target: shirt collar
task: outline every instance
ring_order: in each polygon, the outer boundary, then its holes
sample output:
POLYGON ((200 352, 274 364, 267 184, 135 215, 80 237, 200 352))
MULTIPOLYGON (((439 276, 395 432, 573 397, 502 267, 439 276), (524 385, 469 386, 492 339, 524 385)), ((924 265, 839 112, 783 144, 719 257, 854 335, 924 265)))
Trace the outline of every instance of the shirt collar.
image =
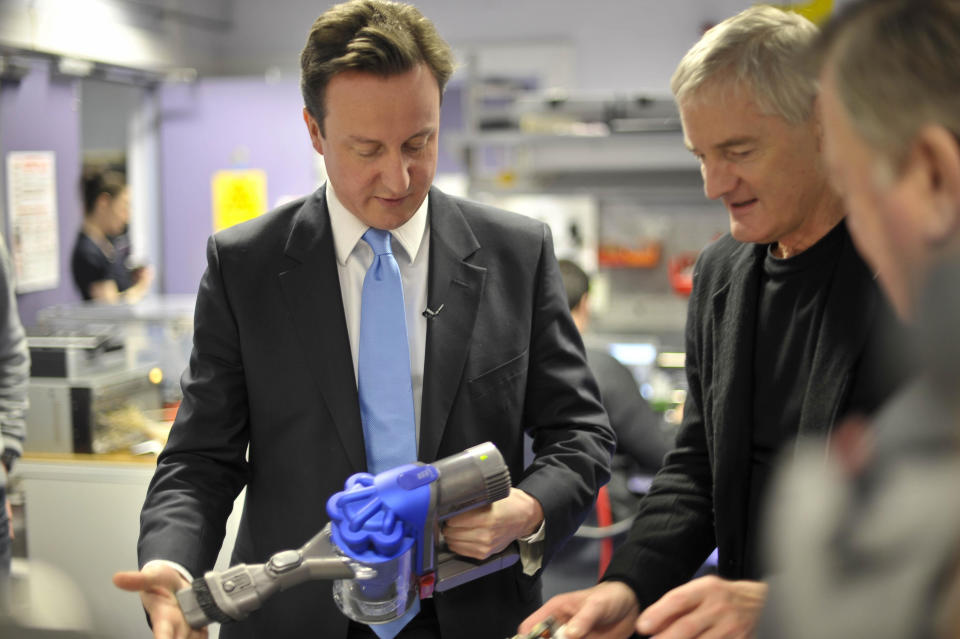
MULTIPOLYGON (((347 209, 338 198, 329 180, 326 184, 326 195, 337 259, 341 266, 345 266, 348 258, 369 227, 347 209)), ((406 223, 390 232, 392 236, 402 247, 410 263, 415 260, 422 242, 426 226, 429 199, 429 194, 415 213, 406 223)))

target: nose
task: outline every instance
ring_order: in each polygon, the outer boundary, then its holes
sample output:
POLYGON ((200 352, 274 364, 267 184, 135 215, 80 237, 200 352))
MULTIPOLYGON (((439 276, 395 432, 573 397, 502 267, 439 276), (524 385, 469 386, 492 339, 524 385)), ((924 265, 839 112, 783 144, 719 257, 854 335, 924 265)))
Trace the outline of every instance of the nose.
POLYGON ((381 168, 381 180, 383 184, 389 191, 393 195, 399 197, 406 194, 410 185, 410 164, 409 160, 403 153, 399 152, 385 154, 381 168))
POLYGON ((701 164, 701 170, 704 186, 704 191, 707 198, 712 200, 717 199, 733 191, 736 187, 738 180, 731 167, 731 163, 724 160, 703 160, 701 164))

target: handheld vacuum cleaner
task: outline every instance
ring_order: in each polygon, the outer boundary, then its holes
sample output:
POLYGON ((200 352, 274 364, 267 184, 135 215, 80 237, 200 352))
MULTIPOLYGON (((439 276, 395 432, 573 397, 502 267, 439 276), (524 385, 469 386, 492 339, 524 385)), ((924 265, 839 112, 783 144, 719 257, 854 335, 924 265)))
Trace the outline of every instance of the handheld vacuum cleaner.
POLYGON ((243 619, 276 593, 310 580, 333 580, 333 596, 338 607, 347 617, 363 624, 387 623, 402 616, 415 601, 505 568, 519 560, 514 545, 482 561, 456 555, 443 546, 439 523, 453 516, 507 497, 511 484, 509 471, 498 449, 488 442, 430 464, 416 463, 404 465, 375 475, 360 472, 347 479, 344 490, 333 495, 326 504, 330 522, 300 549, 277 552, 265 564, 240 564, 223 571, 210 571, 176 595, 187 622, 196 630, 212 622, 227 623, 243 619))

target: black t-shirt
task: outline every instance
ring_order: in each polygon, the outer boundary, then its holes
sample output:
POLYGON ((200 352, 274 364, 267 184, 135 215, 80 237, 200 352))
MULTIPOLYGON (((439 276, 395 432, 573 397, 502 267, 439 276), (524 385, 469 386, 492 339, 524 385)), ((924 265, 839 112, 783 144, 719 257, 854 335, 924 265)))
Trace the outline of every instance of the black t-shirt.
POLYGON ((108 238, 115 252, 115 260, 125 267, 128 272, 130 271, 131 245, 128 233, 125 229, 122 233, 116 236, 111 236, 108 238))
POLYGON ((132 285, 131 275, 115 251, 109 256, 89 237, 81 231, 77 238, 72 257, 72 270, 75 283, 82 295, 84 300, 91 300, 90 287, 93 283, 106 280, 112 280, 116 282, 118 291, 123 292, 132 285))
POLYGON ((772 466, 781 450, 797 436, 802 406, 811 374, 823 312, 835 268, 842 248, 845 229, 842 221, 814 245, 796 256, 780 260, 772 255, 772 244, 768 249, 760 279, 754 359, 754 412, 747 528, 745 574, 760 577, 759 536, 761 521, 761 508, 769 482, 772 466))

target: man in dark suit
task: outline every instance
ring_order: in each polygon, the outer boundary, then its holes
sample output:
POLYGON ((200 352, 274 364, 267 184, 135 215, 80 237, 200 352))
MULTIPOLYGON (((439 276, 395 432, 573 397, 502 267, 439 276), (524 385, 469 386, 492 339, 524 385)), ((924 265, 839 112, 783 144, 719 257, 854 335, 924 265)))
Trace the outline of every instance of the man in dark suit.
MULTIPOLYGON (((624 521, 633 516, 639 497, 635 484, 638 480, 647 484, 660 467, 670 447, 671 436, 665 429, 666 423, 650 406, 641 393, 635 375, 605 348, 587 345, 586 350, 588 364, 598 384, 602 401, 617 439, 617 447, 613 458, 610 481, 600 492, 595 509, 585 523, 587 529, 579 531, 561 550, 544 573, 544 594, 550 595, 589 585, 595 582, 598 570, 604 571, 615 546, 625 538, 624 521), (607 536, 597 539, 589 528, 602 524, 605 515, 609 515, 612 525, 602 532, 607 536)), ((576 262, 561 258, 558 262, 572 318, 581 334, 586 334, 590 321, 590 277, 576 262)))
MULTIPOLYGON (((372 0, 335 5, 314 23, 301 59, 305 120, 314 148, 324 156, 329 180, 318 192, 211 238, 196 308, 194 348, 183 382, 183 402, 152 481, 141 516, 140 572, 117 574, 115 584, 140 593, 157 637, 190 635, 172 593, 214 565, 232 502, 245 485, 246 497, 232 562, 258 563, 280 550, 298 547, 328 523, 324 503, 351 474, 368 469, 356 376, 363 279, 375 255, 361 237, 370 227, 390 231, 403 286, 418 459, 430 462, 490 439, 501 451, 516 485, 505 500, 449 520, 443 532, 452 551, 481 559, 519 540, 520 563, 422 602, 420 613, 401 632, 399 637, 499 637, 511 634, 518 622, 540 604, 538 570, 586 516, 598 488, 606 481, 614 439, 584 358, 582 342, 568 312, 548 228, 534 220, 453 198, 430 186, 436 167, 440 98, 453 66, 450 50, 427 20, 412 6, 372 0), (535 459, 523 467, 523 432, 533 436, 535 459)), ((222 637, 371 637, 370 629, 345 618, 333 604, 330 583, 312 582, 274 596, 244 622, 223 626, 222 637)))
POLYGON ((525 630, 550 613, 567 623, 566 637, 625 637, 635 632, 678 639, 704 636, 751 637, 767 591, 758 543, 764 501, 775 458, 791 450, 798 435, 829 432, 838 419, 852 413, 870 413, 888 397, 906 373, 885 364, 902 340, 887 332, 897 324, 870 271, 855 251, 846 227, 842 203, 830 187, 823 161, 815 76, 796 60, 818 34, 815 26, 798 15, 767 7, 753 7, 711 28, 685 55, 670 85, 679 106, 686 144, 700 161, 706 196, 722 200, 730 215, 730 233, 707 247, 697 262, 686 330, 686 371, 689 387, 677 442, 642 502, 629 537, 617 550, 601 584, 589 589, 557 596, 520 626, 525 630), (715 546, 719 552, 718 575, 688 581, 715 546))
MULTIPOLYGON (((670 450, 669 437, 661 428, 663 420, 655 413, 641 393, 633 373, 606 349, 586 346, 587 359, 601 393, 601 398, 617 438, 615 465, 624 471, 652 476, 659 470, 666 454, 670 450)), ((587 330, 590 314, 590 278, 580 266, 571 260, 561 259, 559 265, 569 308, 575 324, 582 335, 587 330)))

